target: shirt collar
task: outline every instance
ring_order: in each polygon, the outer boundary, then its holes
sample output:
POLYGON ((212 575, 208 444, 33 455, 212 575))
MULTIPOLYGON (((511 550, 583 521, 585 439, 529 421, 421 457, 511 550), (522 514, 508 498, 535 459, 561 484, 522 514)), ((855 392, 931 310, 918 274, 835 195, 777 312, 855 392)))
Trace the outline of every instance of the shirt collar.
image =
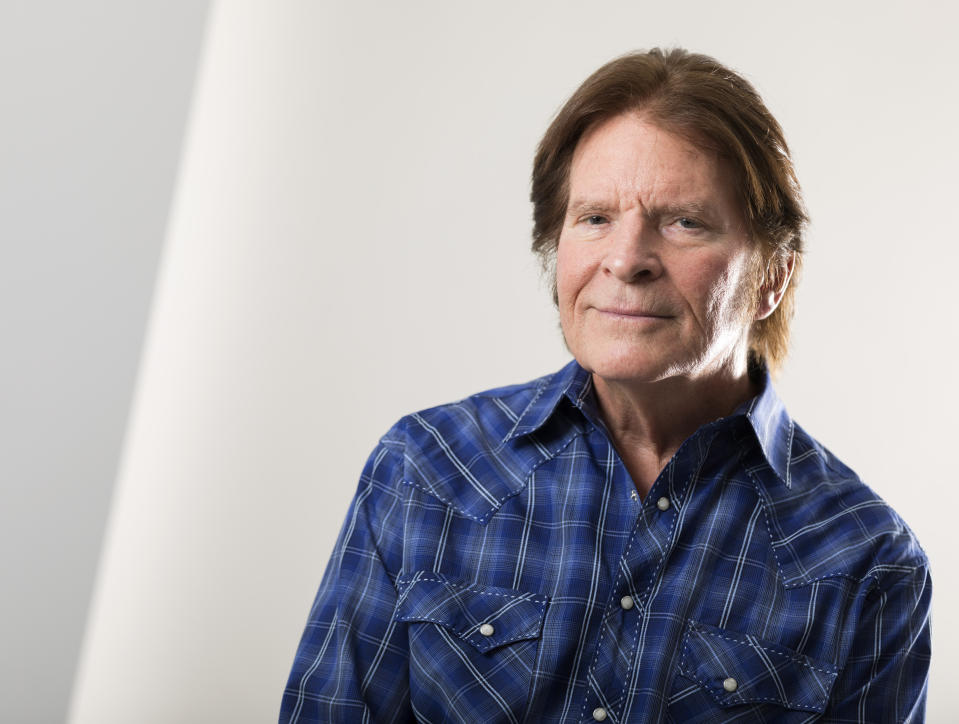
POLYGON ((761 390, 759 394, 741 405, 732 416, 744 415, 749 423, 768 463, 775 473, 787 486, 791 488, 790 462, 795 425, 773 387, 768 370, 762 369, 759 379, 761 390))
MULTIPOLYGON (((762 369, 757 371, 757 381, 761 390, 758 394, 738 407, 726 420, 745 417, 769 465, 787 487, 791 487, 790 462, 794 425, 784 405, 774 390, 768 371, 762 369)), ((591 374, 573 360, 556 373, 546 378, 507 436, 506 441, 534 432, 545 424, 565 397, 589 418, 597 414, 593 397, 593 387, 591 374)))
POLYGON ((556 373, 546 378, 507 436, 506 441, 534 432, 544 425, 564 397, 580 410, 591 399, 592 379, 590 373, 573 360, 556 373))

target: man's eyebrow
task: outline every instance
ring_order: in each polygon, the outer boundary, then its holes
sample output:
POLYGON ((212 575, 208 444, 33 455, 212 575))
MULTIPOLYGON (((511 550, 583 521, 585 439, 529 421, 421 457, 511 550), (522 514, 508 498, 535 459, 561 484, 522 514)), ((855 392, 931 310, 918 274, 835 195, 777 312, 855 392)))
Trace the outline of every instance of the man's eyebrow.
POLYGON ((613 210, 617 205, 601 199, 593 199, 581 198, 572 200, 568 204, 566 213, 569 215, 576 215, 586 211, 605 212, 613 210))
POLYGON ((654 205, 647 209, 647 214, 652 215, 707 215, 713 210, 713 206, 706 202, 694 200, 683 202, 669 203, 658 205, 654 205))
MULTIPOLYGON (((679 215, 709 215, 715 207, 708 202, 697 200, 690 200, 681 202, 672 202, 660 204, 653 204, 645 208, 645 215, 650 216, 679 215)), ((618 209, 618 204, 598 199, 579 198, 571 200, 567 207, 566 215, 577 215, 588 211, 595 212, 608 212, 618 209)))

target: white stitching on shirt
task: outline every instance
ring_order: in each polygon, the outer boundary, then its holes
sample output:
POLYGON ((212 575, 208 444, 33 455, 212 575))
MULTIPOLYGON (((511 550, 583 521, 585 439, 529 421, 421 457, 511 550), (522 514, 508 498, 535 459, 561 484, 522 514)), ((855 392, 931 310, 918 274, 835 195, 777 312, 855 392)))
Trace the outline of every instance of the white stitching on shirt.
MULTIPOLYGON (((403 478, 400 483, 413 487, 445 504, 454 511, 479 523, 484 524, 491 511, 481 516, 477 516, 458 506, 435 491, 428 488, 414 481, 403 478)), ((491 509, 496 511, 505 499, 517 493, 511 493, 498 501, 498 507, 491 509)))
POLYGON ((513 435, 519 426, 521 420, 523 420, 526 414, 533 405, 539 398, 549 385, 552 380, 552 375, 543 385, 538 388, 535 394, 530 402, 519 416, 507 435, 501 442, 501 444, 505 444, 513 435))
POLYGON ((789 433, 786 454, 786 462, 785 466, 786 478, 785 482, 787 487, 791 489, 792 485, 791 477, 792 455, 792 447, 795 428, 795 424, 791 418, 789 420, 789 433))
POLYGON ((452 631, 458 637, 480 650, 487 650, 504 645, 526 640, 531 640, 540 638, 539 634, 522 631, 509 637, 495 637, 476 639, 475 633, 468 636, 454 629, 449 621, 433 618, 418 616, 413 617, 401 616, 394 620, 409 623, 427 622, 439 625, 452 631))
MULTIPOLYGON (((610 595, 606 605, 606 611, 601 622, 599 639, 597 640, 594 658, 587 672, 587 683, 592 675, 597 663, 603 640, 608 619, 616 609, 612 602, 620 580, 626 578, 620 566, 619 571, 610 590, 610 595)), ((628 560, 629 554, 639 534, 640 524, 645 514, 645 510, 641 508, 628 545, 620 560, 628 560)), ((667 557, 678 517, 674 510, 672 514, 672 521, 666 537, 667 543, 666 550, 660 557, 656 570, 661 571, 663 561, 667 557)), ((655 571, 637 604, 645 607, 648 601, 649 594, 657 578, 655 571)), ((643 617, 637 617, 634 632, 631 651, 635 651, 643 617)), ((585 718, 585 712, 589 694, 588 683, 584 697, 581 718, 585 718)), ((620 702, 625 700, 625 692, 628 685, 627 681, 619 698, 620 702)), ((690 479, 695 473, 691 473, 690 479)))
POLYGON ((769 545, 776 563, 778 573, 781 581, 788 587, 788 580, 783 570, 781 562, 778 555, 775 543, 776 539, 772 534, 770 523, 770 505, 759 482, 751 470, 744 465, 745 460, 742 454, 739 459, 740 464, 746 467, 747 473, 752 480, 754 489, 763 507, 763 513, 764 525, 766 529, 769 540, 769 545))
MULTIPOLYGON (((728 695, 722 698, 731 703, 747 704, 753 702, 770 702, 784 704, 789 708, 798 709, 810 708, 811 706, 802 705, 775 697, 751 697, 747 700, 739 693, 728 695)), ((713 687, 704 680, 699 678, 696 673, 687 666, 686 659, 690 648, 688 634, 680 662, 680 670, 682 674, 691 678, 707 691, 711 691, 713 687)), ((698 627, 694 621, 690 621, 688 627, 689 633, 699 633, 706 634, 740 644, 751 645, 750 643, 716 634, 698 627)), ((762 646, 758 646, 765 651, 777 654, 804 666, 832 677, 836 677, 836 672, 827 671, 814 667, 803 661, 762 646)), ((823 706, 829 698, 824 696, 817 700, 816 706, 823 706)))
MULTIPOLYGON (((836 672, 818 668, 799 656, 791 656, 766 646, 762 646, 757 643, 756 647, 761 649, 766 652, 774 654, 813 670, 831 676, 836 675, 836 672)), ((738 639, 726 636, 698 627, 694 623, 690 623, 690 630, 700 634, 703 634, 752 647, 754 644, 747 640, 738 639)))
MULTIPOLYGON (((521 493, 529 483, 531 476, 545 463, 555 458, 560 454, 575 440, 586 433, 577 433, 569 436, 561 446, 554 451, 547 450, 547 454, 540 457, 531 467, 524 480, 523 486, 518 490, 509 490, 502 498, 494 499, 497 503, 480 516, 472 514, 464 507, 458 505, 444 497, 435 491, 416 481, 404 478, 400 479, 399 483, 413 487, 445 504, 450 508, 464 516, 481 524, 485 525, 491 516, 497 512, 508 499, 521 493)), ((497 452, 502 448, 502 444, 493 451, 497 452)), ((404 460, 407 460, 404 443, 404 460)))
POLYGON ((401 577, 397 579, 397 583, 403 585, 410 584, 410 585, 421 582, 433 582, 445 584, 465 591, 469 591, 488 596, 496 596, 511 599, 516 599, 520 598, 539 605, 544 605, 548 603, 549 599, 545 596, 541 598, 529 597, 532 594, 522 593, 514 595, 490 591, 486 591, 466 584, 462 584, 447 580, 434 578, 417 578, 417 574, 413 573, 409 578, 405 577, 401 577))
MULTIPOLYGON (((837 571, 821 574, 811 578, 798 576, 791 579, 786 577, 778 553, 779 549, 788 545, 773 535, 770 524, 770 509, 775 507, 767 498, 762 485, 756 478, 753 469, 745 465, 744 457, 740 455, 740 463, 746 470, 752 481, 754 489, 763 504, 764 520, 772 551, 781 580, 787 589, 792 589, 811 584, 818 581, 835 578, 843 578, 860 584, 871 578, 879 584, 878 570, 888 569, 890 567, 880 564, 872 567, 860 577, 855 576, 847 572, 837 571)), ((919 563, 914 567, 905 571, 914 571, 923 564, 919 563)))

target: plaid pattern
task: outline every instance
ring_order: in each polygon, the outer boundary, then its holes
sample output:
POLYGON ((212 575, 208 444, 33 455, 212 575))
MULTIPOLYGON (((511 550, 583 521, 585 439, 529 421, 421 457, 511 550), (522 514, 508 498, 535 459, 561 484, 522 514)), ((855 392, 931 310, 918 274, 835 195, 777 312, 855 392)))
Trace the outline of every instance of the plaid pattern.
POLYGON ((766 379, 762 393, 728 417, 707 424, 686 440, 641 501, 597 414, 589 374, 573 362, 556 374, 527 384, 499 389, 406 417, 386 434, 369 459, 307 623, 282 702, 281 722, 593 722, 595 713, 609 722, 897 722, 922 720, 928 664, 930 584, 926 557, 901 519, 836 458, 792 421, 766 379))

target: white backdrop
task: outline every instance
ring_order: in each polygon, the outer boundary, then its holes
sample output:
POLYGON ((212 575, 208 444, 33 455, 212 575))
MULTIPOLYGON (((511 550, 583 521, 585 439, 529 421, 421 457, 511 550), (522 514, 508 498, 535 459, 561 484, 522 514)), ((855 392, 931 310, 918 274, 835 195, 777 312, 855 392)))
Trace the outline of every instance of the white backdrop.
POLYGON ((958 346, 951 287, 959 237, 951 218, 959 157, 954 127, 959 101, 951 51, 958 13, 912 2, 907 12, 869 3, 785 5, 697 2, 366 3, 331 0, 327 2, 222 2, 213 7, 182 165, 72 709, 72 722, 263 721, 273 719, 301 628, 366 454, 390 423, 405 412, 551 371, 565 361, 553 310, 529 251, 528 173, 535 144, 558 106, 593 68, 628 49, 676 44, 714 55, 754 81, 787 131, 813 219, 793 355, 779 388, 794 417, 850 464, 910 521, 933 560, 935 632, 930 721, 948 721, 959 713, 949 694, 950 661, 959 655, 959 633, 947 613, 959 606, 949 534, 956 497, 949 457, 957 388, 951 365, 958 346))

